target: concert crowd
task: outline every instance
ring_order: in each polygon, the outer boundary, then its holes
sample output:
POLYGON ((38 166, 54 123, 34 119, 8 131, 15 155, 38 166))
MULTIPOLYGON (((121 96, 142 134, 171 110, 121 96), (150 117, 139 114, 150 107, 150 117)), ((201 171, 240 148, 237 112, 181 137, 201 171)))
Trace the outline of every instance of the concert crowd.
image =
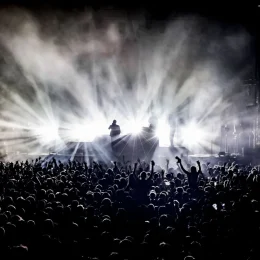
POLYGON ((177 157, 166 161, 164 165, 156 165, 154 161, 146 162, 138 160, 135 164, 124 160, 106 165, 95 161, 89 165, 75 161, 62 163, 54 158, 49 161, 39 158, 35 161, 0 163, 0 245, 1 259, 114 259, 159 259, 192 260, 209 259, 213 260, 222 259, 251 260, 260 259, 260 218, 259 214, 260 186, 259 168, 248 165, 240 165, 230 162, 224 164, 212 165, 198 162, 193 166, 183 162, 177 157))

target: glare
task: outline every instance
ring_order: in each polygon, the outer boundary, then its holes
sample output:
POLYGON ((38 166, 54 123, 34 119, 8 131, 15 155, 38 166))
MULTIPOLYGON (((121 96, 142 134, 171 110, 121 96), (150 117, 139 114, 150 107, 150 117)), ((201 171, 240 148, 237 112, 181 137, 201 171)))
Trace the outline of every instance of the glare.
MULTIPOLYGON (((86 26, 82 29, 82 18, 76 15, 73 20, 73 26, 66 27, 66 33, 57 34, 65 25, 59 23, 58 19, 54 27, 49 29, 41 18, 37 19, 29 13, 21 10, 17 13, 10 10, 4 16, 8 26, 1 31, 0 44, 3 51, 2 58, 9 61, 3 64, 0 82, 0 89, 2 97, 0 127, 6 127, 32 130, 34 138, 37 134, 37 142, 32 138, 25 139, 32 145, 32 149, 38 149, 39 143, 47 144, 57 139, 62 144, 71 141, 91 141, 104 135, 110 136, 108 128, 114 118, 121 127, 122 135, 131 134, 139 138, 143 127, 150 126, 146 120, 154 113, 160 120, 156 134, 159 139, 159 145, 165 147, 170 145, 170 129, 167 119, 169 115, 180 115, 187 121, 191 118, 206 122, 209 127, 222 124, 222 116, 231 105, 234 95, 234 90, 240 82, 240 75, 243 76, 247 66, 239 73, 226 73, 226 67, 246 58, 247 43, 251 42, 246 33, 242 29, 236 33, 232 32, 230 37, 221 37, 210 39, 207 34, 200 35, 203 42, 208 44, 204 47, 212 50, 212 46, 224 46, 216 50, 215 56, 221 55, 221 50, 227 48, 231 54, 217 62, 209 55, 201 55, 201 44, 194 44, 193 38, 186 35, 196 35, 204 28, 200 18, 194 17, 187 17, 175 19, 163 26, 161 30, 147 30, 142 26, 146 18, 141 16, 135 21, 123 21, 115 15, 101 18, 102 28, 95 24, 95 14, 86 12, 85 17, 94 17, 86 20, 86 26), (191 51, 196 57, 200 57, 199 62, 194 62, 194 57, 189 55, 191 51), (36 127, 24 126, 25 121, 32 125, 36 122, 36 127), (124 39, 134 39, 135 44, 130 43, 124 39), (66 43, 66 47, 59 43, 66 43)), ((192 145, 199 143, 204 139, 207 147, 213 131, 207 130, 207 126, 199 127, 184 126, 184 132, 177 126, 174 145, 192 145), (183 134, 185 140, 183 144, 181 138, 183 134), (207 137, 203 136, 206 131, 207 137)), ((17 133, 18 139, 11 130, 5 136, 9 143, 19 146, 24 133, 17 133)), ((212 31, 218 31, 214 24, 212 31)), ((233 117, 233 112, 227 117, 233 117)))
POLYGON ((58 139, 59 138, 58 129, 56 126, 43 126, 35 128, 35 134, 40 137, 40 138, 43 143, 47 143, 58 139))
POLYGON ((70 131, 69 138, 71 141, 84 142, 91 142, 96 138, 97 134, 94 127, 93 128, 86 126, 81 126, 77 125, 79 126, 74 126, 70 131))
POLYGON ((128 130, 126 132, 131 134, 136 135, 140 134, 142 132, 143 122, 142 122, 138 120, 129 120, 124 126, 123 128, 128 130))
POLYGON ((142 129, 143 128, 139 125, 133 125, 131 131, 132 134, 136 135, 140 133, 141 133, 142 129))
POLYGON ((206 134, 205 131, 196 124, 195 123, 191 123, 182 129, 182 138, 185 144, 192 146, 196 145, 203 142, 204 139, 206 134))
POLYGON ((159 146, 164 147, 169 147, 170 145, 170 128, 169 124, 162 120, 161 122, 159 119, 158 126, 158 127, 156 131, 156 136, 159 140, 159 146))

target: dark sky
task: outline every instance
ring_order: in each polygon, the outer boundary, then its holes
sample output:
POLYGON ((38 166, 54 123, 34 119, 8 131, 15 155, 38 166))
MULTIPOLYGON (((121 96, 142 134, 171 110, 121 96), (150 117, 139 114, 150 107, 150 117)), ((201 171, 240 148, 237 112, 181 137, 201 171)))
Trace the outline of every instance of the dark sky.
POLYGON ((141 0, 123 1, 109 0, 105 1, 97 0, 66 0, 36 0, 0 0, 1 6, 12 5, 18 5, 36 9, 43 8, 50 8, 69 9, 80 8, 87 6, 98 9, 99 8, 111 8, 125 10, 130 11, 128 12, 144 11, 154 19, 165 19, 171 14, 176 12, 179 13, 191 13, 198 14, 225 22, 230 22, 241 23, 249 25, 253 25, 255 21, 256 17, 259 12, 258 3, 255 1, 202 1, 202 0, 190 2, 191 1, 176 1, 172 0, 148 1, 141 0))

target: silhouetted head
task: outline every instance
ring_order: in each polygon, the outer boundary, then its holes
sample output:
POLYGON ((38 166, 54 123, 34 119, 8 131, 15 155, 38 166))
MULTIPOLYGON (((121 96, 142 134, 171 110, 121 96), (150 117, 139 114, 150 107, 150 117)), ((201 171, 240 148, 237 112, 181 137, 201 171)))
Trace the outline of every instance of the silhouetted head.
POLYGON ((116 124, 118 122, 115 120, 113 120, 113 124, 116 124))
POLYGON ((192 166, 191 169, 191 173, 196 173, 197 171, 195 166, 192 166))
POLYGON ((146 172, 144 171, 142 171, 140 175, 142 180, 145 180, 146 178, 146 172))

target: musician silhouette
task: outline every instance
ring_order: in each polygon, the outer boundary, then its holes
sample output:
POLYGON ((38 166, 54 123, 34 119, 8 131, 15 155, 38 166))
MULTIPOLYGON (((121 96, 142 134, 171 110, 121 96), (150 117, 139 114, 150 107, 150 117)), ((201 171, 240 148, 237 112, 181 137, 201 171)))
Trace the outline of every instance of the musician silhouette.
POLYGON ((121 130, 119 125, 118 125, 116 120, 113 120, 112 124, 110 125, 108 129, 110 130, 110 134, 111 140, 112 142, 117 139, 120 134, 121 134, 121 130))

